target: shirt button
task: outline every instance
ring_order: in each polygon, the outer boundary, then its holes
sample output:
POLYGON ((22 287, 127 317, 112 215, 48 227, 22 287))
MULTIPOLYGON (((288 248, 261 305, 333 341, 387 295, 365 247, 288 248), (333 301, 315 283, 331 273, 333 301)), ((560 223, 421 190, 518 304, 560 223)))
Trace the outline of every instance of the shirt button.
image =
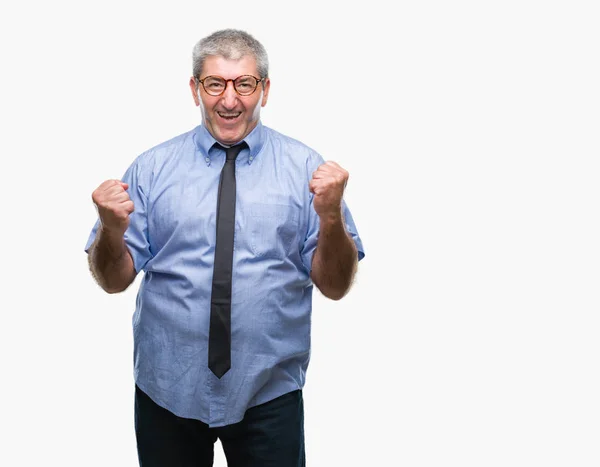
POLYGON ((207 157, 205 159, 206 162, 209 162, 210 159, 207 157))
POLYGON ((251 157, 250 155, 249 160, 252 161, 253 159, 252 155, 251 157))

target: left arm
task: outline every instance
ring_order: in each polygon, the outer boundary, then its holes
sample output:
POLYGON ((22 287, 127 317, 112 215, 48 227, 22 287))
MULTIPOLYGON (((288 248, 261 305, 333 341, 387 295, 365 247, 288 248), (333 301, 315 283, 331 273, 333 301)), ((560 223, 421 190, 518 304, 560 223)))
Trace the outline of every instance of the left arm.
POLYGON ((346 230, 341 212, 338 216, 327 219, 320 218, 320 224, 319 237, 313 259, 311 277, 314 283, 325 296, 334 300, 339 300, 349 291, 357 269, 358 257, 356 246, 346 230))
POLYGON ((345 296, 351 287, 358 263, 358 254, 354 242, 346 230, 345 224, 342 212, 342 202, 343 192, 349 176, 348 172, 331 160, 319 166, 314 173, 309 185, 310 191, 314 194, 313 205, 320 219, 319 236, 312 262, 311 278, 323 295, 334 300, 338 300, 345 296))

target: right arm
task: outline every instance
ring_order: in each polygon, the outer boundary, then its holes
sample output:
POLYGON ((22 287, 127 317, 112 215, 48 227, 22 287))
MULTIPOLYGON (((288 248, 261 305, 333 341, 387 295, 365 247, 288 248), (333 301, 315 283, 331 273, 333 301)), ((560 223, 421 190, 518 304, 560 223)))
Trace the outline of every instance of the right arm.
POLYGON ((134 280, 137 274, 135 270, 133 260, 124 240, 123 235, 115 234, 104 230, 99 228, 94 242, 89 249, 88 260, 89 265, 92 275, 96 281, 106 292, 111 294, 124 291, 134 280))
POLYGON ((134 206, 126 191, 128 184, 115 180, 108 180, 101 184, 93 193, 92 198, 97 207, 100 220, 100 226, 97 231, 96 237, 88 252, 88 260, 91 273, 99 285, 108 293, 116 293, 124 291, 134 280, 137 274, 134 265, 133 260, 124 240, 124 234, 129 225, 129 216, 134 210, 134 206))

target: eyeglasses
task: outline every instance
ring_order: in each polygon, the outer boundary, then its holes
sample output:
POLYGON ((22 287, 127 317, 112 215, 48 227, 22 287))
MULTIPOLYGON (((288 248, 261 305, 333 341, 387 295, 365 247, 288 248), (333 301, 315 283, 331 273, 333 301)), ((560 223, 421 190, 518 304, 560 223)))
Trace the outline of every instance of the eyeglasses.
POLYGON ((251 75, 243 75, 233 79, 229 79, 227 80, 219 76, 208 76, 203 79, 196 79, 196 82, 201 84, 208 95, 215 96, 219 96, 223 94, 230 80, 233 84, 234 90, 241 96, 248 96, 254 93, 259 83, 261 83, 266 78, 257 78, 251 75))

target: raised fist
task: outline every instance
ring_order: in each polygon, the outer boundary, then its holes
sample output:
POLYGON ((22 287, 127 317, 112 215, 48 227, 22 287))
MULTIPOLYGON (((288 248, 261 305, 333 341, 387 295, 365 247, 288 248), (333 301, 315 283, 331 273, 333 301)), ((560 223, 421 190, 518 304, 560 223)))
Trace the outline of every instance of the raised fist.
POLYGON ((309 186, 310 191, 314 194, 313 205, 315 210, 320 217, 330 215, 338 216, 341 215, 341 210, 343 194, 345 187, 349 177, 349 173, 338 164, 332 161, 327 161, 319 166, 312 176, 309 186))
POLYGON ((92 199, 97 208, 103 231, 123 235, 129 226, 129 216, 134 210, 134 204, 126 191, 128 188, 128 184, 117 180, 107 180, 100 185, 92 194, 92 199))

